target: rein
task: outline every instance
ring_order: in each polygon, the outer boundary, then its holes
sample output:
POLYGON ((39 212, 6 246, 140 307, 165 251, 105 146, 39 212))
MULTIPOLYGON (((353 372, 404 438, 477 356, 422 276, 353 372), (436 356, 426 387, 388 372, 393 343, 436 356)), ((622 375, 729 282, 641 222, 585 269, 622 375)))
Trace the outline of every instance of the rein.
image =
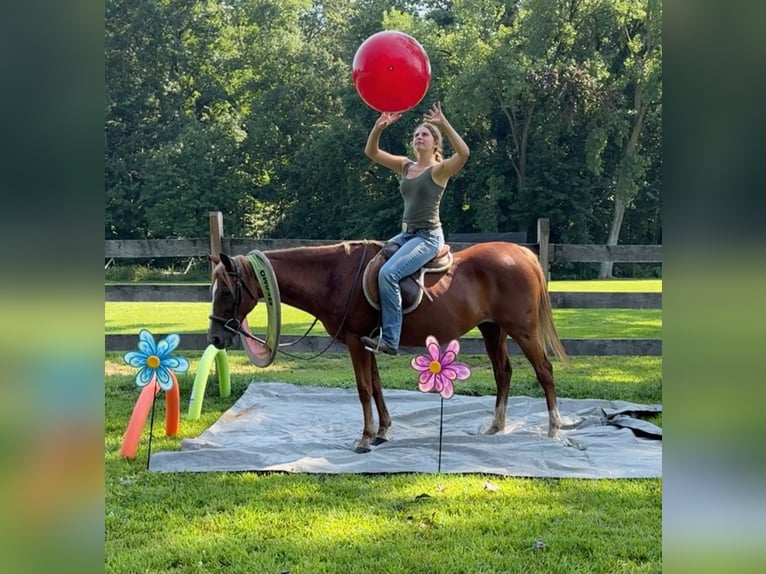
POLYGON ((286 347, 294 345, 302 340, 307 337, 317 323, 318 319, 315 317, 312 323, 304 334, 299 337, 299 338, 289 342, 279 344, 279 347, 286 347))
MULTIPOLYGON (((291 358, 303 360, 311 360, 317 358, 326 352, 335 342, 342 331, 350 312, 351 306, 353 300, 357 285, 360 281, 361 275, 364 268, 364 264, 368 247, 368 243, 365 239, 363 243, 364 247, 358 268, 352 282, 351 291, 347 300, 342 319, 338 328, 328 344, 323 350, 309 357, 301 357, 285 351, 279 350, 279 352, 291 358)), ((299 339, 290 343, 293 344, 304 338, 317 322, 316 317, 308 331, 299 339)))

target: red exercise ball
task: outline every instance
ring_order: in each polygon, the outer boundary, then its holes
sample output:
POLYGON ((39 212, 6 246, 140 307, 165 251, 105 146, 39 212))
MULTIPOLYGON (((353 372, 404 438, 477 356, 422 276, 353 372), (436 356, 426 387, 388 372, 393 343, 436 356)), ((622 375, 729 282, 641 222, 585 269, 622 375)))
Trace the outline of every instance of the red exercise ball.
POLYGON ((367 105, 380 112, 402 112, 411 109, 421 101, 427 92, 431 77, 430 61, 422 45, 409 35, 395 30, 380 31, 366 39, 358 48, 352 61, 352 79, 356 89, 361 98, 367 105))

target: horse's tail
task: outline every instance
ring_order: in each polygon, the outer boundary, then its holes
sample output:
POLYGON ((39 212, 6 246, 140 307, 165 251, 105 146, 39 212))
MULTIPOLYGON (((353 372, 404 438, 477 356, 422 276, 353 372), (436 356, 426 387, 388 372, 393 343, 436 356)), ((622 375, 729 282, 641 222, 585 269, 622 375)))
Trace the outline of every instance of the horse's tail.
POLYGON ((546 279, 538 260, 538 264, 535 267, 541 285, 540 296, 540 302, 538 314, 538 336, 540 343, 544 349, 548 349, 554 353, 559 360, 568 365, 570 361, 569 357, 560 339, 553 321, 552 310, 546 279))

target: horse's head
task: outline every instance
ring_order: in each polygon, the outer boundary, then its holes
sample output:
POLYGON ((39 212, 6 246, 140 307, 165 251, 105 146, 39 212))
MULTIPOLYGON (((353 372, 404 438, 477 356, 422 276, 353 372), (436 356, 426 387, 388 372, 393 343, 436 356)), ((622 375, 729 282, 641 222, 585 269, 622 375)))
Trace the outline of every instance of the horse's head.
POLYGON ((229 257, 225 254, 221 253, 219 257, 210 257, 216 264, 211 285, 212 305, 208 335, 208 342, 220 350, 232 346, 236 336, 242 331, 242 325, 247 315, 252 311, 261 295, 259 285, 252 272, 251 266, 243 263, 239 257, 229 257))

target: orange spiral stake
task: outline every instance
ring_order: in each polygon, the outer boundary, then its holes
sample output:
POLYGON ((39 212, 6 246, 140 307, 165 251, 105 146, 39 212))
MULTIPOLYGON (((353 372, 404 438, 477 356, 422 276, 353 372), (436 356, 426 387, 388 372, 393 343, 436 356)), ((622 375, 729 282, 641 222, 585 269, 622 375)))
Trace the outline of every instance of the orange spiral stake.
POLYGON ((151 412, 152 416, 149 438, 149 457, 151 450, 151 442, 155 399, 161 391, 165 391, 166 407, 166 421, 165 428, 167 436, 174 436, 178 433, 180 421, 180 391, 176 373, 188 370, 189 364, 188 359, 170 354, 180 343, 180 336, 173 334, 155 344, 154 338, 148 330, 142 329, 139 334, 138 350, 125 353, 124 359, 129 365, 140 369, 135 379, 136 385, 142 389, 132 412, 120 451, 121 456, 131 459, 135 456, 145 422, 151 412))

